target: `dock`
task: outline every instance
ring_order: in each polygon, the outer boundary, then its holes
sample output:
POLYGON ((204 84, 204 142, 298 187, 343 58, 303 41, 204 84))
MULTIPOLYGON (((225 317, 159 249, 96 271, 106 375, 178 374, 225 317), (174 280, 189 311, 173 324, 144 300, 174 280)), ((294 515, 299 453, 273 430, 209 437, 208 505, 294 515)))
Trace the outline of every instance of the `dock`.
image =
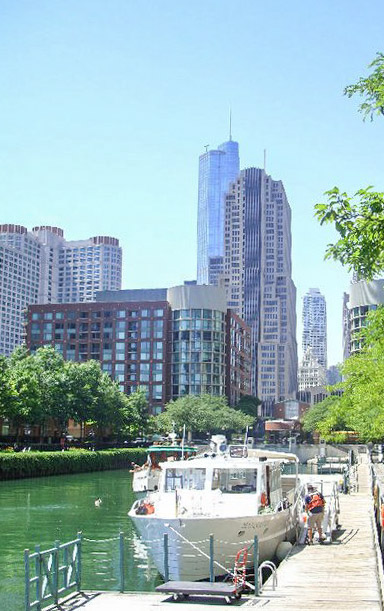
POLYGON ((340 529, 332 545, 321 545, 317 543, 311 546, 295 546, 289 556, 278 568, 278 587, 273 591, 268 581, 262 592, 257 608, 264 608, 270 611, 286 611, 312 608, 342 611, 352 610, 377 611, 382 609, 382 568, 380 564, 378 545, 375 529, 368 463, 365 455, 361 455, 362 462, 358 465, 358 491, 347 495, 340 495, 340 529))
MULTIPOLYGON (((272 578, 263 587, 259 597, 255 597, 251 594, 243 596, 239 601, 233 602, 233 607, 265 609, 265 611, 286 611, 315 609, 334 611, 378 611, 383 609, 383 572, 373 510, 373 501, 369 468, 366 455, 360 455, 360 462, 358 466, 358 490, 346 495, 340 495, 340 527, 332 544, 295 545, 289 555, 280 565, 277 572, 278 583, 276 589, 272 589, 272 578)), ((229 608, 223 599, 210 597, 197 596, 185 601, 175 602, 171 596, 162 594, 130 593, 84 593, 59 606, 62 611, 74 611, 78 609, 85 611, 125 611, 129 608, 145 611, 159 611, 159 609, 171 609, 201 611, 210 607, 224 610, 229 608)))

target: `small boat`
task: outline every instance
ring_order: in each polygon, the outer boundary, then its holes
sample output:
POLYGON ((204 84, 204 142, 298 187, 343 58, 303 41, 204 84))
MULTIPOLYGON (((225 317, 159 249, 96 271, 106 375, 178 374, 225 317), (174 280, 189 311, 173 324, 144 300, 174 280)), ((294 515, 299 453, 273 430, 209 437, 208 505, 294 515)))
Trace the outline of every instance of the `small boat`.
MULTIPOLYGON (((238 551, 246 545, 252 546, 254 535, 258 537, 259 561, 272 560, 280 542, 295 540, 301 506, 300 486, 297 472, 292 476, 281 476, 281 466, 283 462, 294 462, 297 466, 297 457, 293 454, 248 449, 244 446, 227 446, 219 436, 214 436, 215 450, 193 459, 160 463, 161 471, 157 490, 136 501, 128 513, 146 545, 160 574, 172 580, 200 580, 209 577, 210 545, 214 544, 214 576, 222 576, 231 571, 238 551), (164 534, 167 534, 167 550, 164 549, 164 534)), ((249 566, 253 563, 252 554, 248 555, 249 566)))
POLYGON ((132 488, 135 493, 143 493, 156 490, 159 484, 161 468, 161 463, 181 460, 185 460, 196 455, 197 449, 189 445, 185 445, 183 439, 181 445, 176 442, 177 435, 173 432, 168 435, 169 441, 156 445, 151 445, 148 450, 146 463, 142 466, 135 466, 133 473, 133 477, 132 488))

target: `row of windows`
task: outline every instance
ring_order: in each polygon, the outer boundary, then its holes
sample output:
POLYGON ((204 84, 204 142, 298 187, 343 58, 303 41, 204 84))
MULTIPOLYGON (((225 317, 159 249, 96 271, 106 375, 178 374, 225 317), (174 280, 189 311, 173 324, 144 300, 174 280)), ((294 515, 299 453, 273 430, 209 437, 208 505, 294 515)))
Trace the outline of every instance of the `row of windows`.
POLYGON ((152 310, 148 309, 142 309, 140 310, 121 310, 113 311, 109 310, 99 311, 84 311, 78 312, 74 311, 60 312, 40 312, 36 311, 32 313, 32 320, 36 321, 41 319, 48 320, 61 320, 65 318, 70 319, 80 318, 83 319, 98 319, 102 317, 109 318, 115 314, 116 318, 136 318, 140 315, 141 318, 147 318, 152 316, 158 318, 164 315, 164 309, 156 309, 152 310))

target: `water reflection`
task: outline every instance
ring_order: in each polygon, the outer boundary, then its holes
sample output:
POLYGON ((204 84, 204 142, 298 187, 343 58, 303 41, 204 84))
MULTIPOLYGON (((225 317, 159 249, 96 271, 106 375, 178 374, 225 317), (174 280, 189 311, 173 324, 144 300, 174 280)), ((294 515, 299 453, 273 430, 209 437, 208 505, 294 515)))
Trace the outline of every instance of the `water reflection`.
POLYGON ((134 530, 127 513, 134 500, 131 484, 132 475, 126 471, 111 471, 106 472, 23 480, 0 483, 0 573, 2 577, 0 583, 0 608, 9 611, 22 611, 24 607, 24 574, 23 551, 26 547, 32 550, 40 543, 42 549, 50 548, 56 539, 63 542, 75 539, 77 531, 82 531, 84 539, 83 548, 83 577, 82 588, 87 589, 119 589, 119 531, 125 534, 125 586, 127 590, 150 591, 160 582, 160 578, 148 555, 147 550, 134 530), (94 506, 97 498, 103 499, 99 506, 94 506))

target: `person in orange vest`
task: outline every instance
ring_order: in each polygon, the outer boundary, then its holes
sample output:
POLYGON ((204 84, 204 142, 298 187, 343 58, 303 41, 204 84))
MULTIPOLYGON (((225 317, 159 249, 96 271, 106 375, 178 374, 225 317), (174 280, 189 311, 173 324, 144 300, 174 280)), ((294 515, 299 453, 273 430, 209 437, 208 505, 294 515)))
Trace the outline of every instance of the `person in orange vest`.
POLYGON ((318 529, 319 543, 323 543, 322 522, 323 522, 325 501, 323 495, 319 492, 310 484, 307 487, 308 494, 305 497, 305 510, 308 515, 308 544, 313 544, 313 530, 315 526, 318 529))

